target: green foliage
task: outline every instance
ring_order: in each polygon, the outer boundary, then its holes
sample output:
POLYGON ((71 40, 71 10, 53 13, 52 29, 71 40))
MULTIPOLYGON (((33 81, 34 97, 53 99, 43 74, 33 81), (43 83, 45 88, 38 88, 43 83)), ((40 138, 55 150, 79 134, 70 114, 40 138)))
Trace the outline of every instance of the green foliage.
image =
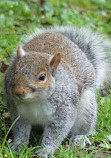
MULTIPOLYGON (((43 6, 40 6, 40 0, 0 0, 0 66, 1 62, 7 65, 10 65, 10 60, 13 55, 13 52, 22 41, 22 37, 26 34, 31 33, 35 27, 40 27, 44 26, 45 27, 53 25, 75 25, 79 27, 88 27, 103 33, 109 37, 111 37, 111 0, 84 0, 86 1, 80 0, 46 0, 43 6)), ((63 146, 61 145, 59 150, 56 152, 55 156, 59 158, 68 157, 66 158, 80 157, 84 157, 88 158, 93 157, 106 157, 110 157, 111 151, 111 96, 104 97, 100 97, 98 94, 98 117, 97 132, 93 135, 89 137, 93 145, 90 148, 82 149, 78 147, 72 147, 70 142, 63 146)), ((19 153, 11 150, 9 144, 12 138, 12 134, 11 133, 7 136, 10 130, 9 115, 5 97, 4 94, 3 88, 4 72, 0 72, 0 157, 8 158, 15 157, 25 158, 28 157, 34 157, 34 151, 38 149, 40 146, 32 147, 29 150, 24 144, 23 150, 19 153)), ((35 138, 34 142, 38 141, 35 138)))

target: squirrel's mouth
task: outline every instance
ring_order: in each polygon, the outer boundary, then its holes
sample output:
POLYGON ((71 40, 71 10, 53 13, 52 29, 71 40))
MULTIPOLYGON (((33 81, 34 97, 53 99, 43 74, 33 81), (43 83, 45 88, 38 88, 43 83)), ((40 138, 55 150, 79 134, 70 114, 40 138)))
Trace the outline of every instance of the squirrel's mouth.
POLYGON ((34 93, 30 93, 26 95, 14 95, 14 100, 18 102, 18 101, 21 102, 30 102, 28 101, 33 102, 35 100, 39 100, 39 96, 38 98, 34 93))
POLYGON ((23 85, 16 85, 15 87, 14 85, 13 92, 15 95, 16 96, 20 98, 25 98, 29 95, 35 91, 31 88, 27 86, 23 85))
POLYGON ((36 100, 36 99, 39 100, 40 96, 38 92, 37 94, 37 90, 35 88, 24 85, 15 85, 13 88, 13 93, 15 100, 22 101, 31 101, 31 99, 36 100))
POLYGON ((13 94, 17 100, 25 100, 30 101, 31 99, 36 100, 44 100, 48 98, 50 96, 46 94, 48 93, 46 92, 40 87, 38 88, 30 86, 24 85, 15 85, 13 88, 13 94))

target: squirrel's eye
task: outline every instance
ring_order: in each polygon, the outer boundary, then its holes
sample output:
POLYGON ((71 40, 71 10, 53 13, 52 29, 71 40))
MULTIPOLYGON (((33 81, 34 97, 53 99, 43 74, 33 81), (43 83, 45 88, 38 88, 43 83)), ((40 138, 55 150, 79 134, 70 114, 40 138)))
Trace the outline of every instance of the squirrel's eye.
POLYGON ((46 77, 46 74, 41 74, 38 80, 40 81, 44 81, 46 77))

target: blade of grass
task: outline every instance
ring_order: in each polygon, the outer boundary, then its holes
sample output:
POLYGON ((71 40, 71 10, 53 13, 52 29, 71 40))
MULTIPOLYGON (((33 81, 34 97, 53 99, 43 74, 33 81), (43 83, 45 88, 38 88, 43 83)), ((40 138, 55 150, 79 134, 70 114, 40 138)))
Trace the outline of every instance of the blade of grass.
POLYGON ((12 124, 9 129, 5 136, 4 141, 3 140, 1 151, 3 151, 3 148, 5 144, 7 137, 9 133, 17 121, 19 120, 20 116, 18 116, 12 124))

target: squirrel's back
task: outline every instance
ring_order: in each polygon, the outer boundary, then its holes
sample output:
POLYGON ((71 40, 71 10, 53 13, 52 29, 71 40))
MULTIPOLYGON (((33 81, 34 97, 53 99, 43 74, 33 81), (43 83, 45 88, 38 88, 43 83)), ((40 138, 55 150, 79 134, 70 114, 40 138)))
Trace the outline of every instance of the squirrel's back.
POLYGON ((37 28, 35 32, 31 35, 26 38, 26 43, 31 40, 38 35, 43 33, 46 32, 56 32, 61 33, 67 37, 73 42, 85 53, 87 57, 93 65, 95 69, 96 73, 96 87, 98 88, 104 84, 109 78, 111 69, 111 63, 110 65, 111 57, 111 44, 107 38, 102 35, 98 33, 93 32, 90 30, 84 28, 80 28, 80 29, 75 27, 67 26, 57 26, 55 27, 46 29, 44 28, 39 29, 37 28))

